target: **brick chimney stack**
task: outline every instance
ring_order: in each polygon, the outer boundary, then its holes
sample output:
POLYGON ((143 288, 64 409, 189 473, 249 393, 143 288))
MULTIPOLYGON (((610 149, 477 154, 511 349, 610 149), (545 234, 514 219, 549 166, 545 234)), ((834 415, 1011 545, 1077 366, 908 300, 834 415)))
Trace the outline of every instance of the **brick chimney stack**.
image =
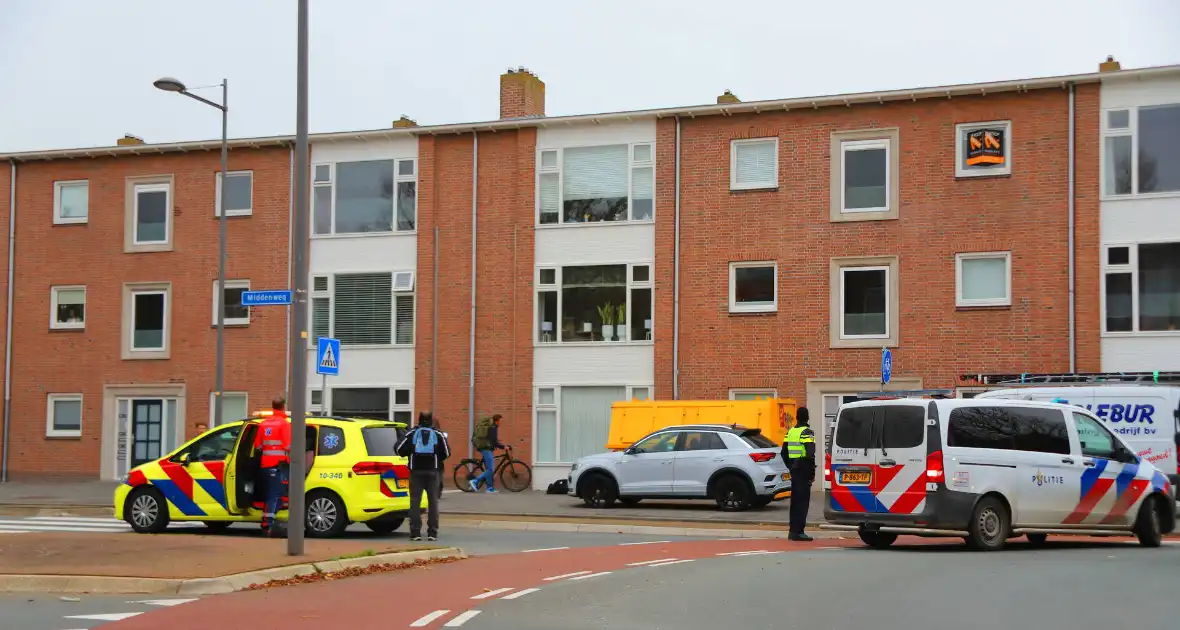
POLYGON ((522 66, 515 69, 508 69, 500 78, 500 119, 507 119, 529 117, 543 117, 545 113, 545 84, 533 73, 522 66))
POLYGON ((723 94, 718 96, 716 100, 718 104, 735 103, 741 103, 740 99, 735 95, 728 89, 726 89, 723 94))
POLYGON ((1121 64, 1115 60, 1113 56, 1108 56, 1105 62, 1100 63, 1099 68, 1099 72, 1108 72, 1121 70, 1121 64))
POLYGON ((129 134, 125 134, 124 137, 117 139, 117 146, 125 146, 142 145, 146 143, 143 138, 129 134))
POLYGON ((395 128, 406 128, 415 127, 419 125, 407 116, 403 114, 399 119, 393 122, 392 127, 395 128))

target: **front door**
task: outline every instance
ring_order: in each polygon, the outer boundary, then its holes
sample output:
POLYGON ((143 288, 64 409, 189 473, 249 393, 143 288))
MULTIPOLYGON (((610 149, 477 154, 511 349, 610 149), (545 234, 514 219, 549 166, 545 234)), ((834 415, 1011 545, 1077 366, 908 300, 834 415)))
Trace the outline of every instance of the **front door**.
POLYGON ((877 466, 871 483, 872 493, 891 514, 911 514, 920 512, 924 506, 926 495, 926 435, 926 408, 913 405, 889 405, 883 407, 884 413, 878 415, 876 432, 880 449, 877 459, 877 466))
POLYGON ((617 466, 621 495, 647 494, 671 494, 674 481, 674 463, 677 456, 676 447, 680 433, 672 431, 649 437, 637 443, 622 456, 617 466))
POLYGON ((131 468, 135 467, 145 463, 155 461, 164 455, 164 399, 132 399, 131 404, 131 425, 132 447, 131 468))

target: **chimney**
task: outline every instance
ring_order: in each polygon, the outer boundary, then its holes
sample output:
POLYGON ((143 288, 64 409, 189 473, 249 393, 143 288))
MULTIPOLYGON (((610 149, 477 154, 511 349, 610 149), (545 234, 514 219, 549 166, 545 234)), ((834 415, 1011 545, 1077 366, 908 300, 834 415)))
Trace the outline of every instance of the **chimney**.
POLYGON ((522 66, 515 69, 509 69, 500 76, 500 119, 507 119, 529 117, 543 117, 545 113, 545 84, 533 73, 522 66))
POLYGON ((1108 72, 1121 70, 1121 64, 1115 60, 1113 56, 1108 56, 1105 62, 1100 63, 1099 68, 1099 72, 1108 72))
POLYGON ((123 146, 142 145, 146 143, 143 138, 130 134, 125 134, 123 137, 117 140, 117 146, 123 146))
POLYGON ((718 96, 716 100, 718 104, 731 103, 741 103, 740 99, 735 95, 728 89, 726 89, 723 94, 718 96))
POLYGON ((399 119, 393 122, 392 127, 395 128, 407 128, 419 126, 416 122, 403 114, 399 119))

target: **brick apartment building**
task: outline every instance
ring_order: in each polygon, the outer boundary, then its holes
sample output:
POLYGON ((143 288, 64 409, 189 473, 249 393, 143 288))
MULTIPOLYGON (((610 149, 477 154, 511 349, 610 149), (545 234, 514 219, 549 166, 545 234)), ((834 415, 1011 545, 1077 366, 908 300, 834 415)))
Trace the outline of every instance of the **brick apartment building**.
MULTIPOLYGON (((524 68, 502 74, 498 121, 423 127, 404 117, 386 129, 311 136, 310 335, 342 339, 341 375, 311 382, 308 401, 336 413, 411 419, 417 410, 432 409, 461 453, 474 414, 504 413, 504 435, 534 467, 534 488, 566 474, 570 461, 602 448, 612 400, 789 396, 828 417, 849 394, 877 387, 881 347, 894 350, 896 388, 956 387, 963 373, 1096 370, 1107 362, 1103 294, 1138 271, 1105 267, 1106 197, 1101 197, 1102 137, 1128 134, 1103 122, 1107 83, 1180 85, 1178 68, 1119 71, 1047 79, 744 103, 727 91, 711 105, 582 116, 545 117, 545 84, 524 68), (1070 316, 1070 212, 1074 259, 1074 313, 1070 316)), ((166 451, 208 419, 213 380, 213 283, 216 277, 215 142, 10 155, 17 185, 9 471, 15 476, 52 472, 113 479, 143 455, 141 442, 166 451), (162 175, 169 177, 164 251, 135 251, 136 201, 149 207, 162 175), (164 303, 163 331, 135 328, 137 305, 147 311, 164 303), (89 183, 87 220, 76 222, 74 183, 89 183), (85 285, 85 328, 70 322, 85 285), (129 349, 137 333, 156 348, 137 355, 129 349)), ((249 319, 227 331, 227 400, 236 411, 257 407, 285 387, 286 312, 278 307, 240 309, 233 290, 286 286, 290 235, 291 137, 235 141, 229 171, 253 172, 251 213, 231 217, 228 309, 249 319)), ((1158 188, 1135 189, 1131 203, 1156 203, 1158 188)), ((1136 343, 1150 330, 1118 333, 1136 343)))

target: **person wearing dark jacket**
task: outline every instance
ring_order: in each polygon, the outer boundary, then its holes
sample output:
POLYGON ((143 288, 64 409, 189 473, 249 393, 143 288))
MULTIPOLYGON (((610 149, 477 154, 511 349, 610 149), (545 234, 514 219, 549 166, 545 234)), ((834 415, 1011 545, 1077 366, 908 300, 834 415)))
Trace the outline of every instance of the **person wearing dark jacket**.
POLYGON ((420 412, 417 427, 407 433, 397 445, 395 451, 400 456, 407 457, 410 474, 410 540, 421 541, 421 501, 424 491, 428 499, 427 539, 431 541, 437 540, 439 524, 439 504, 442 471, 445 460, 450 456, 450 449, 446 437, 435 429, 431 412, 420 412))
POLYGON ((790 526, 788 540, 808 541, 813 539, 804 532, 810 503, 811 487, 814 480, 816 462, 814 432, 809 426, 809 410, 805 407, 799 407, 796 413, 796 424, 785 436, 781 454, 791 473, 790 526))
POLYGON ((487 493, 495 493, 494 481, 495 465, 495 458, 494 453, 496 449, 508 449, 508 446, 500 442, 498 431, 503 416, 497 413, 490 417, 490 424, 487 428, 486 433, 482 438, 477 435, 473 440, 473 445, 480 452, 484 466, 483 472, 477 477, 469 482, 473 492, 477 492, 481 483, 485 484, 487 493))

